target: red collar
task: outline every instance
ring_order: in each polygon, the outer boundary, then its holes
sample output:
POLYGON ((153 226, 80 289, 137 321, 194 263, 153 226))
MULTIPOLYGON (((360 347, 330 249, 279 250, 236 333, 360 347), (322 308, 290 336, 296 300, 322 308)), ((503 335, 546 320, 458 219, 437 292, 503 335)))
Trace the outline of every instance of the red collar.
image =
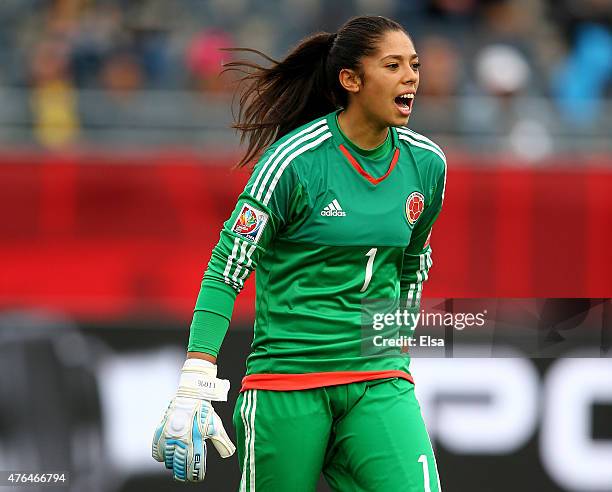
POLYGON ((388 177, 394 168, 399 158, 399 148, 395 148, 394 154, 388 169, 384 175, 378 178, 375 178, 366 171, 363 168, 357 161, 350 153, 343 144, 339 144, 339 148, 351 165, 355 168, 357 172, 373 184, 376 185, 388 177))

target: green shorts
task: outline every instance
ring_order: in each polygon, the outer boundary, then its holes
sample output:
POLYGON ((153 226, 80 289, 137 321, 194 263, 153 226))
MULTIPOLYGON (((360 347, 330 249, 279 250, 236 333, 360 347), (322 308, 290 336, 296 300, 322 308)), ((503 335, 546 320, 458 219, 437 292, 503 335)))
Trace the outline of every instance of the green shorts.
POLYGON ((240 492, 314 492, 321 472, 333 490, 343 492, 440 492, 440 486, 434 455, 412 384, 406 380, 393 378, 297 391, 248 390, 240 394, 234 411, 233 420, 237 432, 238 454, 242 474, 240 492))

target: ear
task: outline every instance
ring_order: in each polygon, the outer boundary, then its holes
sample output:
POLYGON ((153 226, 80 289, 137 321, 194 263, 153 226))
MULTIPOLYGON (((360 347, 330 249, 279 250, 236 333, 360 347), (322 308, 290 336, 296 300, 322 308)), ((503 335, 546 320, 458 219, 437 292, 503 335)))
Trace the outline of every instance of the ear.
POLYGON ((341 69, 339 73, 339 81, 342 87, 349 92, 354 94, 360 91, 361 85, 361 80, 358 74, 354 70, 350 69, 341 69))

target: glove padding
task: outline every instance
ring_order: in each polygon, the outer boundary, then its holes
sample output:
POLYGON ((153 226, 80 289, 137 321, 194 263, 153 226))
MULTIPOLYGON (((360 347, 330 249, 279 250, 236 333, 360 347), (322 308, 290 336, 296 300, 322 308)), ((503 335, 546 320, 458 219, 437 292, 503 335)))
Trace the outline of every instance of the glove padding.
POLYGON ((198 482, 203 480, 206 472, 206 456, 207 450, 206 439, 210 439, 222 458, 226 458, 234 454, 236 448, 227 435, 220 418, 213 409, 210 401, 227 401, 227 393, 229 389, 229 381, 216 378, 216 365, 200 359, 188 359, 183 366, 177 395, 170 403, 163 418, 154 435, 152 447, 153 458, 165 464, 166 468, 173 470, 174 479, 181 481, 198 482))

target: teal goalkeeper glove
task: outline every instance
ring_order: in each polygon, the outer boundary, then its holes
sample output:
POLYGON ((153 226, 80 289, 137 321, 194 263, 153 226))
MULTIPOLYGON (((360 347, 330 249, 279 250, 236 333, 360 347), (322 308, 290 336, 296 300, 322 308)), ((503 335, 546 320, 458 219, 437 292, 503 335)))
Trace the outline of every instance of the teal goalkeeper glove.
POLYGON ((220 418, 213 409, 210 401, 226 401, 230 383, 226 380, 217 379, 217 366, 210 362, 198 359, 187 359, 183 367, 177 394, 170 403, 162 420, 154 434, 152 449, 153 458, 164 463, 167 468, 172 470, 174 479, 181 481, 198 482, 203 480, 206 472, 206 456, 207 450, 206 439, 210 439, 221 456, 226 458, 234 454, 236 448, 227 435, 220 418))

